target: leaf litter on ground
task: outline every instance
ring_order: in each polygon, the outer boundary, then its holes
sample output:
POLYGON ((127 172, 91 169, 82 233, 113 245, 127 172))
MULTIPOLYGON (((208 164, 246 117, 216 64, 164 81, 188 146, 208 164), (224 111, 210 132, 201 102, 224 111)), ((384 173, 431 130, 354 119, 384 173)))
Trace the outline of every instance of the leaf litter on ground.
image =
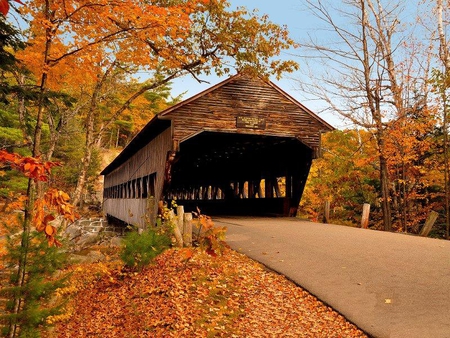
POLYGON ((124 270, 118 263, 80 265, 73 268, 71 289, 76 290, 68 306, 70 315, 57 323, 53 333, 55 337, 238 337, 367 337, 364 333, 338 313, 284 277, 266 269, 244 255, 228 249, 221 256, 213 257, 195 249, 187 255, 178 249, 170 249, 158 256, 153 264, 138 273, 124 270))

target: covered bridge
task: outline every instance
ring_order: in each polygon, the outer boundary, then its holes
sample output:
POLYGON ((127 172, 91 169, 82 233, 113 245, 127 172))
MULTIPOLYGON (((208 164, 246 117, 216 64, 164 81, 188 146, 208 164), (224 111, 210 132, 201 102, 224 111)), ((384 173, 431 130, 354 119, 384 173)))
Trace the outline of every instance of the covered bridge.
POLYGON ((321 133, 332 130, 331 126, 271 82, 260 78, 238 74, 156 115, 132 140, 125 148, 101 173, 104 177, 104 214, 130 224, 143 225, 146 220, 153 222, 156 216, 158 201, 175 199, 189 211, 199 207, 203 214, 260 214, 295 215, 313 159, 319 155, 321 133))

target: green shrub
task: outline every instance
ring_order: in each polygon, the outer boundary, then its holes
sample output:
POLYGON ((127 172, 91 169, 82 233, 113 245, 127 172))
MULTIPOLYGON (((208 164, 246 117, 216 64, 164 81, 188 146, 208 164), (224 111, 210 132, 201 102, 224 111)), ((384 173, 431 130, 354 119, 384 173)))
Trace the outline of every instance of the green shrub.
POLYGON ((7 237, 7 254, 4 258, 6 269, 11 271, 10 278, 0 290, 0 297, 8 299, 4 312, 0 311, 0 334, 4 337, 47 337, 49 333, 45 331, 52 325, 47 321, 50 317, 60 315, 64 313, 65 300, 60 301, 54 300, 57 290, 66 286, 68 275, 63 273, 59 278, 55 278, 55 273, 63 269, 67 261, 67 254, 58 247, 49 247, 42 233, 32 232, 27 243, 26 247, 19 245, 23 238, 12 233, 7 237), (20 284, 17 268, 17 263, 26 254, 26 271, 27 275, 23 285, 20 284), (15 306, 20 301, 20 308, 17 312, 15 306))
POLYGON ((149 229, 141 234, 135 231, 128 233, 124 239, 122 248, 120 253, 120 257, 126 266, 131 269, 140 271, 154 260, 154 258, 171 246, 171 240, 166 234, 158 234, 154 229, 149 229))

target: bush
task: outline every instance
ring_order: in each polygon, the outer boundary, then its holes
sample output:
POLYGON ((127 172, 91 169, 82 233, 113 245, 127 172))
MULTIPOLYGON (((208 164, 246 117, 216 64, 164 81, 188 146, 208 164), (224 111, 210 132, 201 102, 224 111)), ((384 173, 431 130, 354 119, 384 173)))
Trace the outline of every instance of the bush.
POLYGON ((131 269, 140 271, 154 260, 154 258, 171 246, 171 239, 166 235, 157 233, 154 229, 150 229, 140 234, 135 231, 128 233, 124 239, 122 248, 120 253, 120 257, 126 266, 131 269))
POLYGON ((192 225, 195 230, 193 234, 194 240, 194 244, 200 247, 204 251, 208 254, 214 256, 221 255, 227 246, 224 240, 227 227, 219 227, 215 226, 210 216, 206 216, 201 214, 199 209, 196 210, 198 211, 193 213, 197 218, 197 222, 192 225))
POLYGON ((0 334, 4 337, 47 337, 49 332, 44 332, 52 325, 47 321, 50 317, 64 314, 65 299, 56 301, 55 296, 60 288, 66 287, 68 275, 63 273, 60 278, 54 278, 55 272, 64 268, 68 257, 64 251, 54 246, 50 248, 42 233, 31 232, 27 247, 20 246, 21 236, 10 234, 7 240, 7 254, 4 258, 6 267, 11 273, 9 280, 4 287, 0 288, 0 297, 8 299, 4 313, 0 313, 0 334), (20 286, 17 271, 17 262, 23 255, 26 250, 26 269, 27 277, 24 284, 20 286), (21 304, 20 311, 16 311, 15 306, 19 299, 21 304))

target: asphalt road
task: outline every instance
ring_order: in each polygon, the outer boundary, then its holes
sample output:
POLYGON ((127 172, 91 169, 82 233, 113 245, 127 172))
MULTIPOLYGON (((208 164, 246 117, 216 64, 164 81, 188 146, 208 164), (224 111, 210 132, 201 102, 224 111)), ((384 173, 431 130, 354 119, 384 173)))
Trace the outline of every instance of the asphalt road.
POLYGON ((284 275, 332 307, 367 333, 375 337, 414 337, 423 338, 450 337, 450 241, 425 238, 416 236, 302 221, 294 218, 227 218, 214 218, 215 225, 227 226, 227 243, 234 249, 247 255, 253 259, 284 275))

